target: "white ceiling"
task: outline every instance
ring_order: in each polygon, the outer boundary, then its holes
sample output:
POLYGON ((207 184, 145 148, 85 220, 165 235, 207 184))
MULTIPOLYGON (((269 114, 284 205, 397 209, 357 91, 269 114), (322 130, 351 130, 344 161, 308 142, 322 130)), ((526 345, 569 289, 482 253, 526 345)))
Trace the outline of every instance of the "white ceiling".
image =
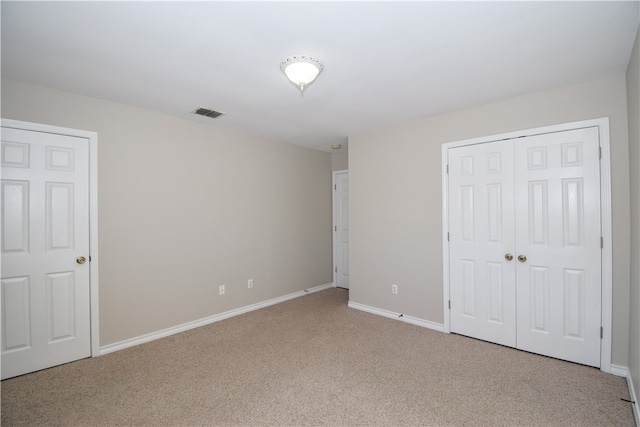
POLYGON ((577 83, 625 71, 639 23, 639 2, 295 2, 1 2, 2 77, 145 108, 216 126, 240 129, 271 139, 329 151, 331 144, 347 144, 347 136, 382 126, 479 105, 514 96, 577 83), (325 70, 303 96, 287 81, 278 64, 292 54, 311 55, 324 63, 325 70), (215 121, 189 113, 200 106, 228 113, 215 121))

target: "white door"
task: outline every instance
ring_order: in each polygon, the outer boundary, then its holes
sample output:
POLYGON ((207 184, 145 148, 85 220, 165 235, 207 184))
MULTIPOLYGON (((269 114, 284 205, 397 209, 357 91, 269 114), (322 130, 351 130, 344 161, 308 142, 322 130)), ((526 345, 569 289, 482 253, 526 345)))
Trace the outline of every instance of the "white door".
POLYGON ((450 270, 451 330, 461 334, 513 347, 516 345, 516 314, 515 263, 504 256, 513 252, 515 239, 513 165, 513 145, 509 140, 495 143, 456 148, 449 150, 450 248, 450 270))
POLYGON ((2 127, 1 162, 2 217, 1 226, 2 262, 1 290, 2 294, 2 333, 1 362, 3 379, 91 356, 90 325, 89 251, 89 145, 87 139, 49 133, 8 128, 2 127))
POLYGON ((515 141, 516 223, 516 250, 518 257, 523 256, 517 263, 517 346, 521 349, 593 366, 600 367, 601 285, 601 245, 599 147, 598 128, 593 127, 524 138, 515 141))
POLYGON ((349 189, 349 183, 348 172, 342 171, 334 173, 334 270, 334 283, 338 287, 349 289, 349 189))
POLYGON ((594 127, 449 149, 449 191, 451 331, 537 353, 593 366, 600 366, 601 282, 599 147, 598 129, 594 127))

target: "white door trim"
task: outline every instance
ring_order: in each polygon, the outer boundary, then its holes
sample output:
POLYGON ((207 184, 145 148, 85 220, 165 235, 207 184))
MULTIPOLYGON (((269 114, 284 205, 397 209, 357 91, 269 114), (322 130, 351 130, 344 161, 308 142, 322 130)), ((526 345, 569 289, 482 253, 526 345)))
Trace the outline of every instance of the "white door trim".
POLYGON ((601 343, 601 365, 600 369, 604 372, 611 373, 612 327, 612 223, 611 206, 611 177, 609 117, 536 128, 470 139, 442 144, 442 220, 443 286, 444 332, 450 333, 449 290, 449 249, 448 234, 449 230, 448 215, 448 151, 451 148, 502 140, 597 126, 599 130, 601 153, 600 174, 601 226, 603 237, 602 264, 602 325, 604 334, 601 343))
POLYGON ((90 289, 91 353, 92 357, 100 356, 99 324, 98 259, 98 141, 98 136, 96 132, 87 131, 7 119, 0 119, 2 127, 78 137, 87 139, 89 144, 89 213, 90 265, 90 289))
POLYGON ((337 268, 338 260, 337 262, 338 252, 338 244, 335 231, 337 226, 338 220, 338 216, 337 205, 335 202, 336 187, 337 181, 336 179, 338 174, 348 174, 348 170, 338 170, 332 172, 332 222, 333 258, 333 267, 332 265, 333 273, 333 287, 337 287, 337 268))

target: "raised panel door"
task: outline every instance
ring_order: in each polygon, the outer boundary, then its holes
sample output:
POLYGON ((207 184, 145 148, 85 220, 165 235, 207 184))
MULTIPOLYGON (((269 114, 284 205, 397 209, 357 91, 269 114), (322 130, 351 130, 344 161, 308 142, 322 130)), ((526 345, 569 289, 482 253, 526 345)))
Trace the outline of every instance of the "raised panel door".
POLYGON ((349 179, 348 172, 335 173, 335 188, 334 193, 335 215, 335 227, 334 234, 336 251, 335 258, 335 286, 343 288, 349 289, 349 179))
POLYGON ((87 140, 82 138, 2 127, 2 174, 1 179, 2 199, 2 276, 1 280, 2 302, 2 379, 90 356, 90 309, 89 264, 77 264, 76 259, 81 256, 88 259, 89 251, 89 150, 87 140))
POLYGON ((516 209, 516 248, 518 255, 526 255, 526 261, 517 263, 517 348, 593 366, 600 366, 601 283, 599 141, 598 128, 587 128, 524 138, 514 141, 516 209))
POLYGON ((450 269, 451 331, 458 333, 514 347, 516 343, 515 312, 515 279, 514 262, 506 260, 504 256, 514 250, 513 167, 513 148, 509 141, 449 149, 449 161, 450 269))

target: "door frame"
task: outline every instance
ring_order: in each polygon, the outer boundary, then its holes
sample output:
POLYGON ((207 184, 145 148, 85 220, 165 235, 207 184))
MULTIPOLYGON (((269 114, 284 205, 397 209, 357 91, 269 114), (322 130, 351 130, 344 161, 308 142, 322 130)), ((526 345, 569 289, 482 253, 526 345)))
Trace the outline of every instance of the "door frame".
POLYGON ((337 222, 338 215, 336 199, 336 194, 337 176, 343 174, 348 174, 348 169, 332 171, 332 225, 333 257, 333 287, 337 287, 337 271, 338 249, 338 243, 336 238, 337 222))
POLYGON ((42 124, 1 118, 0 122, 2 127, 83 138, 87 140, 89 145, 89 248, 90 308, 90 327, 91 357, 97 357, 100 353, 99 326, 99 308, 98 241, 98 134, 95 132, 42 124))
POLYGON ((450 298, 449 287, 449 270, 450 260, 449 256, 448 189, 449 185, 448 172, 448 150, 452 148, 503 140, 571 130, 589 127, 598 127, 601 152, 600 167, 600 193, 601 225, 603 244, 601 261, 602 311, 601 323, 603 330, 603 336, 601 340, 601 371, 611 373, 612 329, 612 241, 611 184, 610 138, 608 117, 567 123, 517 131, 446 143, 442 145, 442 225, 443 283, 443 305, 444 333, 451 333, 449 303, 450 298))

